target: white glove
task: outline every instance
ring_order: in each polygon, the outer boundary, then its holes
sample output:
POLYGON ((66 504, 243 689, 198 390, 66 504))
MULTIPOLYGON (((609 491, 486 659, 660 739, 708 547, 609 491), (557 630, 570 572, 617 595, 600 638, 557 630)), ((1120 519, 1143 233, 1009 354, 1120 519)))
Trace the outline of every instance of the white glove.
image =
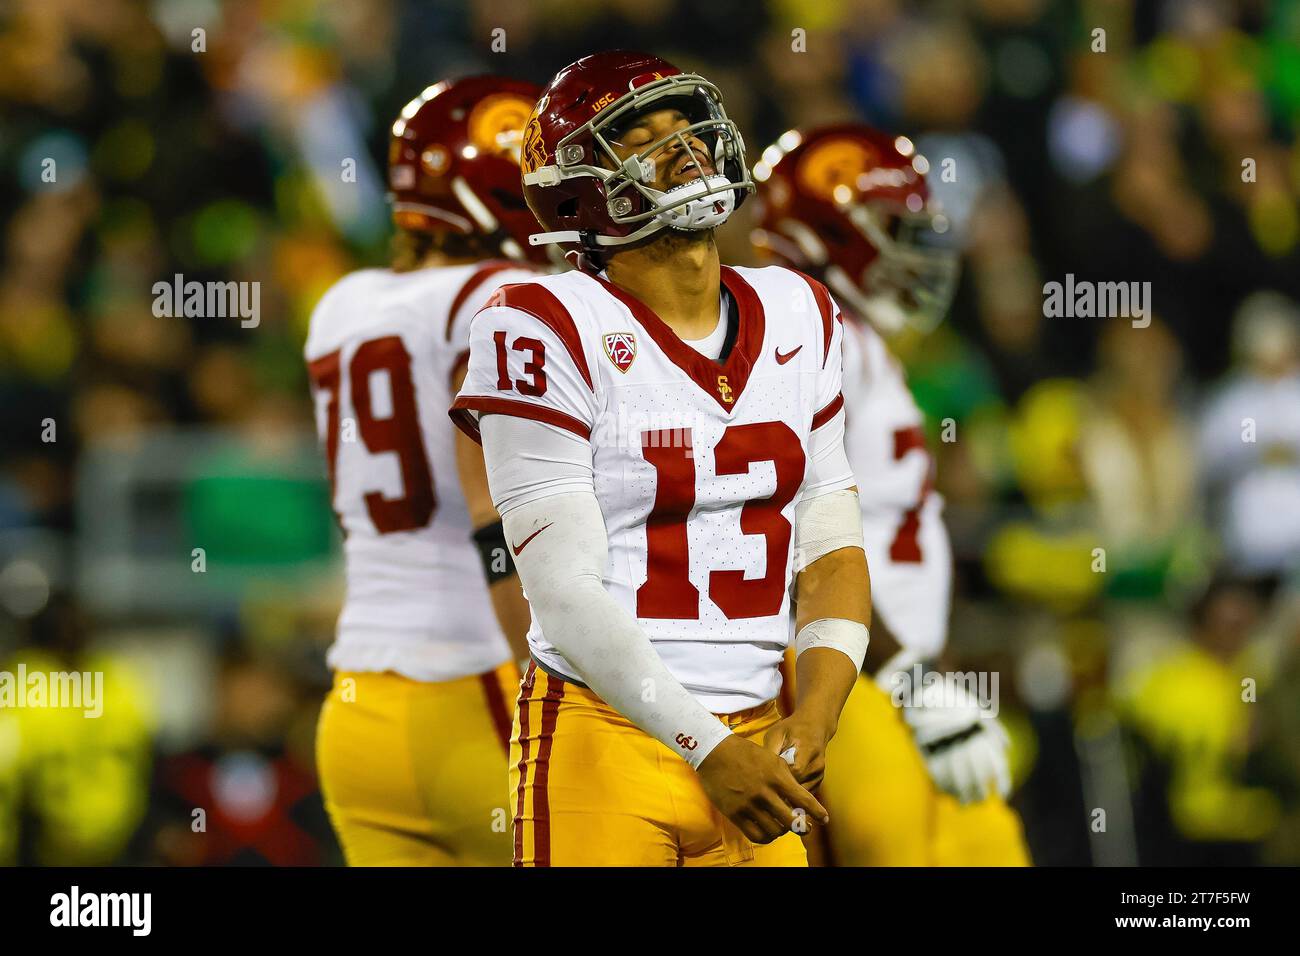
POLYGON ((917 693, 911 691, 920 658, 904 650, 891 659, 878 673, 876 681, 897 706, 901 703, 902 714, 926 762, 930 776, 938 788, 953 795, 963 804, 981 801, 995 792, 1004 798, 1010 793, 1010 771, 1007 750, 1010 740, 1000 722, 982 706, 977 698, 956 675, 928 671, 917 693))

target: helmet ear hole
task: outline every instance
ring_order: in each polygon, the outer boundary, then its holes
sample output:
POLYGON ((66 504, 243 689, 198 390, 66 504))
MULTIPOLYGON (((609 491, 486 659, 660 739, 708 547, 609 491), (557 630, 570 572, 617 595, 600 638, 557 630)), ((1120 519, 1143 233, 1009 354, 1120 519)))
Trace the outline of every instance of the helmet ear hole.
POLYGON ((579 203, 577 197, 572 197, 561 202, 557 207, 557 213, 560 218, 565 219, 576 217, 579 211, 579 203))

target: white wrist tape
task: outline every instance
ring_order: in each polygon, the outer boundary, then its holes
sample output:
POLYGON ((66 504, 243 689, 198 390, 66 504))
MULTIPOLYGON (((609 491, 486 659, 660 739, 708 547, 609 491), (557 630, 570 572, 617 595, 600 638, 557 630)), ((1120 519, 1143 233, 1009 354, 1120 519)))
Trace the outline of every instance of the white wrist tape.
POLYGON ((796 509, 793 570, 797 574, 825 555, 845 547, 863 548, 862 524, 859 497, 856 491, 845 489, 824 494, 801 502, 796 509))
POLYGON ((796 658, 808 649, 815 647, 826 647, 841 651, 854 662, 855 669, 861 669, 869 643, 869 629, 859 622, 842 619, 823 618, 813 621, 800 630, 796 636, 796 658))

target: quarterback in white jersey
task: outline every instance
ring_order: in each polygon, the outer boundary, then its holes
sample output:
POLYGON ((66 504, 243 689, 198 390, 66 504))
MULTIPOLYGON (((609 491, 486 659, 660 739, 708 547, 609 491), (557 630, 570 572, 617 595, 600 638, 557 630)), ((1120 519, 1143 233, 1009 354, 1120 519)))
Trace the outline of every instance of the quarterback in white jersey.
POLYGON ((617 51, 584 58, 560 72, 543 93, 524 133, 524 196, 547 232, 533 240, 575 246, 581 271, 503 287, 471 323, 469 371, 451 412, 458 425, 482 441, 489 482, 532 611, 530 667, 518 702, 511 746, 515 860, 518 865, 805 865, 799 832, 826 813, 809 791, 822 777, 826 745, 868 646, 869 590, 856 494, 844 450, 841 387, 842 323, 824 286, 790 270, 721 267, 712 234, 750 189, 740 137, 712 83, 650 55, 617 51), (784 720, 778 713, 779 665, 795 624, 800 682, 799 707, 784 720))
MULTIPOLYGON (((830 445, 842 442, 840 372, 842 326, 825 291, 794 271, 777 267, 759 270, 721 268, 725 303, 733 303, 737 336, 722 364, 683 341, 644 305, 602 277, 573 272, 500 289, 472 324, 470 370, 454 406, 459 423, 476 432, 474 413, 498 413, 528 418, 562 428, 591 442, 594 487, 609 540, 606 590, 634 617, 673 676, 711 712, 729 713, 764 704, 779 694, 779 665, 789 636, 793 517, 801 496, 850 488, 855 482, 847 465, 804 483, 810 457, 820 452, 817 430, 831 425, 830 445)), ((581 679, 534 618, 527 638, 538 665, 568 681, 581 679)), ((528 489, 509 502, 516 507, 555 493, 548 485, 528 489)))
POLYGON ((952 555, 919 411, 900 367, 874 326, 897 331, 905 322, 926 331, 941 319, 955 287, 956 252, 941 241, 947 222, 930 199, 923 174, 926 166, 905 137, 893 137, 857 123, 785 133, 754 169, 760 184, 760 225, 752 237, 759 252, 819 275, 854 313, 846 318, 844 384, 847 454, 859 480, 864 542, 872 573, 873 602, 881 627, 897 642, 897 650, 860 680, 843 712, 821 795, 836 818, 823 849, 832 862, 854 865, 990 865, 1028 862, 1018 821, 1002 800, 1010 786, 1005 733, 988 708, 950 675, 934 681, 936 663, 946 646, 952 593, 952 555))
POLYGON ((365 269, 345 277, 326 293, 312 315, 305 350, 318 427, 332 487, 332 504, 344 535, 347 591, 328 662, 336 678, 323 708, 316 741, 325 804, 350 865, 506 865, 510 841, 501 828, 510 699, 517 690, 525 614, 495 515, 474 505, 487 496, 481 456, 466 454, 445 413, 464 367, 470 318, 498 286, 537 275, 525 262, 488 256, 522 254, 531 225, 520 196, 518 153, 523 124, 537 98, 536 86, 494 77, 475 77, 433 85, 403 110, 393 129, 389 167, 397 232, 392 269, 365 269))

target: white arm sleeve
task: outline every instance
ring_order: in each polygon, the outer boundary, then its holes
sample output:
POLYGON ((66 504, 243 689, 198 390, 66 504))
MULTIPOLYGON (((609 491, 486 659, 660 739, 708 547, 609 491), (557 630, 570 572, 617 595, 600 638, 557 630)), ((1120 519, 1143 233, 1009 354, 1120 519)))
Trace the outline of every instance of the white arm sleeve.
POLYGON ((809 440, 808 463, 801 501, 805 501, 833 492, 853 487, 856 483, 845 448, 846 414, 841 408, 828 422, 811 432, 809 440))
POLYGON ((482 416, 480 426, 483 450, 490 493, 498 513, 503 515, 511 509, 554 495, 573 492, 586 492, 594 495, 592 471, 592 450, 589 440, 562 428, 526 418, 500 414, 482 416))
POLYGON ((570 447, 566 455, 556 435, 564 432, 538 422, 488 414, 480 421, 489 485, 511 547, 529 539, 526 547, 515 553, 515 565, 533 614, 547 639, 572 663, 588 686, 615 709, 696 768, 731 731, 695 699, 668 670, 631 613, 616 602, 603 585, 608 543, 604 520, 591 483, 590 446, 583 438, 565 439, 587 445, 585 488, 570 447))

